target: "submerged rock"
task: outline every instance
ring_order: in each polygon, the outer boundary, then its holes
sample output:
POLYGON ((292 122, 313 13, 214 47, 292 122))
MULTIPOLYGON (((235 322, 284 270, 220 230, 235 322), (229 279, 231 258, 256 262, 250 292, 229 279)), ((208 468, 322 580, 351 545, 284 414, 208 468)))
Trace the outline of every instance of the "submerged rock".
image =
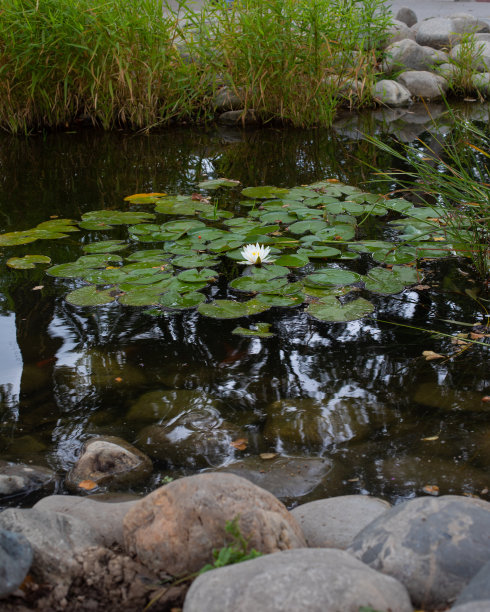
POLYGON ((32 549, 26 538, 20 534, 2 529, 0 529, 0 598, 5 597, 17 589, 19 585, 23 582, 31 566, 33 555, 32 549))
POLYGON ((43 492, 44 494, 48 494, 52 492, 56 483, 56 474, 48 468, 18 463, 12 463, 4 461, 0 461, 0 499, 4 499, 19 496, 26 496, 31 494, 43 492))
POLYGON ((173 419, 190 410, 204 410, 211 409, 218 410, 223 406, 220 401, 204 392, 184 389, 180 390, 157 390, 146 393, 139 397, 137 401, 133 403, 126 417, 128 421, 142 423, 152 423, 166 421, 173 419))
POLYGON ((284 502, 289 500, 301 498, 309 494, 322 485, 331 469, 331 462, 324 458, 312 457, 279 457, 264 460, 259 457, 251 456, 218 469, 222 472, 233 473, 246 479, 268 491, 284 502))
POLYGON ((490 504, 482 500, 452 496, 437 498, 419 498, 408 501, 389 510, 361 531, 347 550, 352 554, 378 571, 397 578, 409 591, 414 606, 425 609, 444 609, 451 604, 464 588, 490 558, 490 504))
POLYGON ((207 473, 179 479, 156 490, 137 503, 127 514, 124 520, 124 537, 128 552, 136 554, 140 561, 156 572, 167 572, 175 576, 183 575, 197 571, 204 565, 213 561, 212 549, 219 549, 230 539, 225 530, 226 522, 237 518, 241 533, 248 541, 250 547, 264 553, 269 553, 291 548, 304 547, 306 543, 299 526, 281 502, 268 492, 233 474, 207 473))
POLYGON ((80 488, 80 484, 84 481, 92 481, 97 486, 113 487, 128 486, 140 483, 152 472, 152 463, 148 456, 121 438, 109 436, 102 438, 94 438, 85 443, 81 455, 75 465, 67 476, 66 485, 70 490, 81 491, 84 487, 80 488))
POLYGON ((320 549, 301 549, 281 552, 215 570, 199 576, 192 585, 185 600, 183 612, 222 612, 226 610, 237 612, 296 612, 303 610, 310 612, 357 612, 364 608, 376 610, 395 610, 399 612, 411 612, 412 608, 406 589, 396 580, 378 573, 343 551, 320 549))
POLYGON ((355 536, 365 527, 375 519, 389 510, 391 506, 388 502, 378 498, 365 495, 346 495, 310 502, 297 507, 290 511, 298 522, 302 529, 309 547, 314 548, 333 548, 346 549, 352 542, 355 536))

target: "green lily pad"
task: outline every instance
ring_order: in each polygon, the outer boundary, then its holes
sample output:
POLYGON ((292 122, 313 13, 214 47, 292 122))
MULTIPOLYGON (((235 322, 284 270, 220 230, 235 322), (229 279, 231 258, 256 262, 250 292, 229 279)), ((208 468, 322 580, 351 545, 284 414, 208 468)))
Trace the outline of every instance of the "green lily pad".
POLYGON ((176 267, 193 269, 191 268, 213 267, 219 264, 219 261, 208 254, 197 254, 183 256, 179 256, 172 260, 172 262, 176 267))
POLYGON ((390 249, 378 249, 373 252, 373 259, 379 263, 392 264, 402 264, 415 262, 417 258, 417 250, 412 247, 397 247, 392 244, 390 249))
POLYGON ((114 301, 118 291, 113 289, 109 289, 98 291, 95 286, 89 285, 75 290, 67 294, 65 300, 69 303, 76 306, 95 306, 108 304, 114 301))
POLYGON ((287 295, 269 294, 261 293, 257 295, 254 299, 258 302, 268 307, 295 307, 299 306, 304 302, 305 296, 304 294, 298 292, 291 295, 287 295))
POLYGON ((315 303, 310 304, 306 310, 309 315, 321 321, 336 322, 347 322, 361 318, 372 313, 374 309, 374 305, 370 302, 362 298, 358 298, 343 305, 336 297, 330 296, 323 299, 315 303))
POLYGON ((311 259, 320 258, 335 257, 341 254, 340 250, 332 247, 319 245, 313 245, 308 249, 299 249, 297 252, 298 255, 304 255, 311 259))
POLYGON ((273 264, 264 264, 260 266, 253 266, 251 269, 251 275, 254 279, 258 279, 269 280, 281 277, 288 276, 290 270, 286 267, 273 264))
POLYGON ((193 283, 198 282, 207 282, 216 279, 217 275, 217 272, 211 269, 204 268, 200 270, 198 270, 195 268, 186 270, 180 273, 177 278, 181 281, 193 283))
POLYGON ((348 285, 356 283, 362 280, 362 276, 352 271, 333 268, 331 269, 324 269, 313 273, 305 277, 304 280, 305 285, 310 285, 322 287, 333 285, 348 285))
POLYGON ((320 220, 305 220, 303 221, 299 221, 290 225, 289 227, 289 231, 294 234, 299 235, 309 232, 315 234, 326 227, 327 227, 327 222, 320 220))
POLYGON ((23 257, 13 257, 8 259, 6 263, 9 267, 16 269, 31 269, 35 268, 36 264, 46 264, 51 262, 51 260, 48 256, 40 255, 26 255, 23 257))
POLYGON ((286 196, 289 192, 289 190, 284 188, 280 188, 273 186, 262 186, 258 187, 248 187, 242 190, 241 194, 249 198, 258 199, 269 199, 286 196))
POLYGON ((106 253, 119 251, 128 248, 128 244, 121 240, 105 240, 82 246, 85 253, 106 253))
POLYGON ((350 240, 355 237, 355 229, 352 225, 348 224, 338 224, 321 230, 315 234, 321 242, 328 242, 340 240, 341 241, 346 241, 350 240))
POLYGON ((240 184, 241 181, 224 178, 220 178, 216 179, 213 179, 202 181, 198 183, 199 188, 207 189, 208 190, 212 190, 217 189, 221 187, 234 187, 240 184))
POLYGON ((26 244, 36 241, 38 239, 35 235, 32 230, 27 230, 23 231, 17 231, 6 233, 0 235, 0 247, 17 246, 17 245, 26 244))
POLYGON ((157 261, 159 260, 164 261, 169 258, 168 254, 165 250, 161 249, 149 249, 145 250, 139 250, 133 253, 127 257, 127 261, 141 262, 146 261, 157 261))
POLYGON ((263 279, 252 276, 242 276, 232 280, 229 284, 230 287, 238 291, 253 293, 252 292, 260 293, 261 292, 273 293, 277 290, 279 290, 287 284, 287 279, 283 277, 271 279, 263 279))
POLYGON ((155 218, 155 215, 151 213, 123 211, 100 210, 84 213, 82 216, 82 222, 78 226, 88 229, 94 230, 101 229, 105 229, 109 226, 120 225, 128 225, 145 222, 155 218))
POLYGON ((305 284, 303 290, 305 295, 322 299, 328 296, 334 296, 341 297, 351 292, 353 288, 350 286, 338 286, 324 287, 312 286, 305 284))
POLYGON ((205 301, 205 297, 202 293, 194 292, 190 292, 182 295, 174 291, 170 291, 165 293, 160 297, 159 302, 161 304, 166 308, 179 310, 190 309, 195 307, 205 301))
POLYGON ((84 280, 92 284, 106 285, 107 284, 117 284, 123 282, 127 280, 127 273, 120 268, 112 268, 114 269, 93 270, 83 276, 84 280))
MULTIPOLYGON (((129 290, 118 297, 118 302, 123 305, 130 306, 149 306, 158 304, 160 296, 167 291, 167 288, 162 287, 162 283, 157 285, 142 286, 129 290)), ((122 290, 123 286, 121 284, 120 289, 122 290)))
POLYGON ((306 265, 309 261, 308 257, 304 255, 296 254, 286 254, 279 257, 275 260, 275 264, 279 266, 289 267, 302 267, 306 265))
POLYGON ((281 224, 285 225, 293 223, 297 221, 297 217, 284 210, 280 210, 276 211, 272 211, 258 212, 257 217, 264 223, 268 223, 281 224))
POLYGON ((267 338, 272 337, 276 334, 269 332, 271 325, 267 323, 257 323, 250 328, 238 327, 233 330, 232 333, 233 334, 245 337, 252 337, 267 338))
POLYGON ((405 289, 405 285, 397 277, 393 272, 385 268, 374 268, 369 271, 365 281, 365 288, 369 291, 386 295, 399 293, 405 289))
POLYGON ((246 303, 242 302, 238 302, 231 300, 215 300, 209 303, 203 303, 198 306, 198 312, 203 315, 206 316, 219 319, 225 319, 240 318, 249 314, 246 303))

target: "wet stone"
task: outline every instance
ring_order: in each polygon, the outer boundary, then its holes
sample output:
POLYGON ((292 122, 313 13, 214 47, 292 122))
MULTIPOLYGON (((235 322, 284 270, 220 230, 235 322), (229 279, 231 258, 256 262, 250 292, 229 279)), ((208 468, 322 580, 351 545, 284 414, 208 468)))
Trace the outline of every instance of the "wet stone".
POLYGON ((384 79, 377 82, 374 89, 373 94, 377 101, 382 104, 391 107, 407 106, 411 100, 411 93, 401 84, 391 80, 384 79))
POLYGON ((399 612, 411 612, 412 608, 406 589, 397 581, 374 571, 345 552, 332 549, 301 549, 280 552, 204 573, 195 580, 188 593, 184 605, 183 612, 222 612, 226 610, 237 612, 296 612, 303 610, 310 612, 359 612, 363 607, 374 610, 391 610, 399 612))
POLYGON ((253 125, 257 125, 259 122, 258 118, 254 110, 250 109, 246 111, 242 110, 232 110, 222 113, 218 118, 219 123, 225 125, 244 126, 253 125))
POLYGON ((5 499, 17 496, 26 496, 41 492, 48 494, 52 492, 55 486, 56 480, 56 476, 54 472, 48 468, 17 463, 11 463, 4 461, 0 461, 0 499, 5 499))
POLYGON ((436 382, 427 382, 419 385, 413 394, 412 399, 415 402, 433 408, 437 408, 445 410, 456 410, 477 411, 488 410, 488 406, 481 401, 481 394, 477 392, 460 389, 454 389, 445 385, 440 385, 436 382))
POLYGON ((217 112, 235 111, 243 108, 243 100, 236 93, 233 89, 227 86, 222 86, 224 87, 220 88, 214 97, 212 102, 213 106, 217 112))
MULTIPOLYGON (((454 604, 455 607, 487 600, 490 605, 490 563, 488 561, 472 579, 466 587, 462 590, 454 604)), ((490 609, 490 606, 486 609, 490 609)))
POLYGON ((222 406, 222 402, 203 392, 183 389, 184 390, 158 390, 149 392, 142 395, 138 399, 131 407, 126 417, 129 422, 146 423, 153 423, 167 421, 173 419, 190 410, 201 410, 212 409, 219 410, 222 406))
POLYGON ((391 507, 389 503, 381 499, 364 495, 346 495, 313 501, 294 508, 291 512, 301 526, 309 548, 333 548, 346 549, 352 542, 354 538, 361 530, 391 507))
POLYGON ((265 460, 254 456, 220 467, 220 472, 233 473, 246 479, 268 491, 284 502, 301 498, 312 493, 323 484, 331 469, 331 462, 323 458, 309 457, 279 457, 265 460))
POLYGON ((417 21, 417 16, 415 12, 411 9, 407 7, 403 7, 398 10, 396 15, 396 19, 404 23, 409 27, 412 27, 417 21))
POLYGON ((410 70, 402 73, 398 76, 397 80, 409 90, 412 95, 421 98, 432 100, 440 98, 447 90, 448 84, 445 78, 439 75, 426 71, 416 71, 410 70))
POLYGON ((81 491, 86 489, 79 484, 85 481, 92 481, 95 486, 103 486, 109 488, 125 487, 137 484, 148 477, 152 470, 152 463, 148 456, 121 438, 108 436, 103 438, 94 438, 85 443, 78 461, 69 473, 66 480, 66 485, 70 490, 81 491))
POLYGON ((0 529, 0 598, 4 597, 16 590, 23 581, 27 574, 31 565, 33 556, 32 548, 26 538, 19 534, 8 531, 4 529, 0 529))
POLYGON ((454 496, 444 496, 439 498, 419 498, 408 501, 389 510, 371 523, 357 535, 347 551, 380 572, 394 577, 404 584, 409 592, 414 606, 423 609, 446 609, 458 596, 462 590, 486 563, 490 561, 490 503, 481 500, 454 496))

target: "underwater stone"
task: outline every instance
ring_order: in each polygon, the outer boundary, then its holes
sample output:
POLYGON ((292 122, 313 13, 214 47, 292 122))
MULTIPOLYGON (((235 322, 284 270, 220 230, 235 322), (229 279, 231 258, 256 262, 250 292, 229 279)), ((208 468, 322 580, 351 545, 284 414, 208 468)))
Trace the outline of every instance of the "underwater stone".
POLYGON ((21 495, 26 495, 40 491, 47 493, 51 492, 55 486, 56 476, 54 472, 48 468, 18 463, 12 463, 4 461, 0 461, 0 499, 21 495))

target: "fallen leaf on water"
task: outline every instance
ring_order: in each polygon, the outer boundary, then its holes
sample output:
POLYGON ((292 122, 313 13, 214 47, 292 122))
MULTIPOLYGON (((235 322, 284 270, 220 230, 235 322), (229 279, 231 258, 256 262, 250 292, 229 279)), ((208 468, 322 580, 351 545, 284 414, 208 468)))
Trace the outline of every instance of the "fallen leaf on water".
POLYGON ((422 490, 426 493, 430 495, 436 496, 439 495, 439 487, 436 485, 425 485, 422 490))
POLYGON ((446 239, 444 237, 434 236, 433 239, 433 241, 445 241, 446 239))
POLYGON ((38 290, 40 290, 44 288, 44 285, 39 285, 32 288, 33 291, 38 290))
POLYGON ((348 482, 358 482, 359 480, 359 478, 351 478, 353 479, 348 479, 348 482))
POLYGON ((413 287, 413 289, 418 290, 426 290, 432 288, 428 285, 417 285, 413 287))
POLYGON ((231 442, 230 445, 238 450, 244 450, 248 447, 248 443, 247 439, 241 438, 231 442))
POLYGON ((79 488, 89 491, 95 489, 93 488, 97 488, 97 483, 91 480, 84 480, 77 484, 79 488))
POLYGON ((140 198, 149 197, 147 198, 154 197, 158 197, 168 195, 165 193, 136 193, 138 194, 133 194, 125 197, 123 201, 129 201, 133 199, 140 198))
POLYGON ((124 380, 120 377, 116 377, 114 380, 119 383, 123 381, 124 380))
POLYGON ((434 441, 439 439, 439 436, 437 435, 435 436, 427 437, 420 439, 423 441, 434 441))
POLYGON ((484 396, 481 401, 484 402, 490 402, 490 396, 484 396))
POLYGON ((422 355, 424 356, 427 361, 431 360, 444 358, 446 356, 433 352, 435 351, 426 350, 428 351, 423 351, 422 355))
POLYGON ((490 490, 487 487, 483 488, 480 492, 480 494, 485 495, 483 494, 487 494, 489 491, 490 490))
POLYGON ((269 460, 274 458, 278 456, 278 453, 261 453, 260 456, 261 459, 265 460, 269 460))
POLYGON ((339 179, 335 178, 330 178, 325 180, 327 181, 325 182, 334 183, 338 183, 340 182, 339 179))

